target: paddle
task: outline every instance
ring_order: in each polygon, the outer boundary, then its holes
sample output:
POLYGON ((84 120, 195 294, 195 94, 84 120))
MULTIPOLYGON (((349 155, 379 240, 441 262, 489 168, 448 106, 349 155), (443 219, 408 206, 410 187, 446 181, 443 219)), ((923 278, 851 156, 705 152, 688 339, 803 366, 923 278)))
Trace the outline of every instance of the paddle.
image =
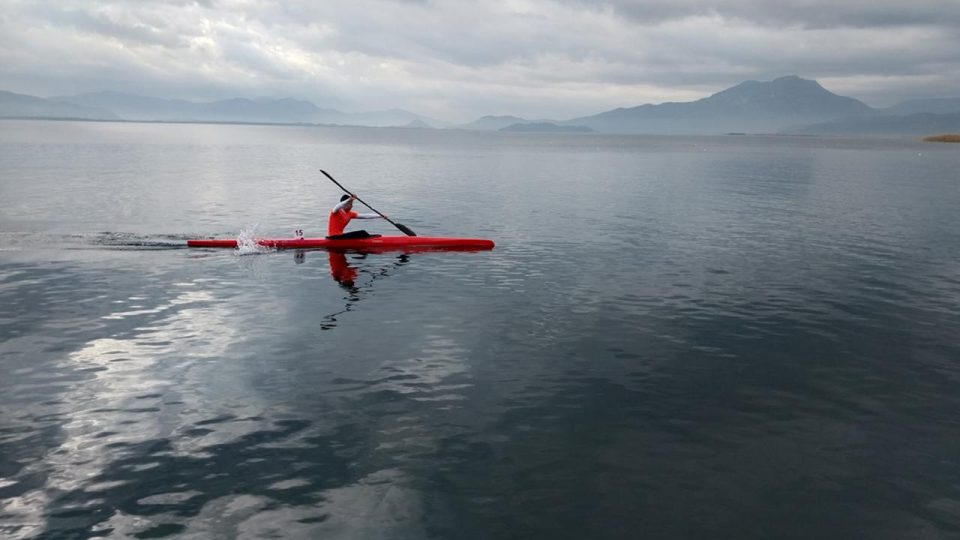
POLYGON ((343 186, 329 174, 325 171, 321 169, 320 172, 349 195, 353 196, 357 200, 389 222, 402 232, 409 236, 418 236, 411 229, 404 225, 393 221, 348 190, 343 186))

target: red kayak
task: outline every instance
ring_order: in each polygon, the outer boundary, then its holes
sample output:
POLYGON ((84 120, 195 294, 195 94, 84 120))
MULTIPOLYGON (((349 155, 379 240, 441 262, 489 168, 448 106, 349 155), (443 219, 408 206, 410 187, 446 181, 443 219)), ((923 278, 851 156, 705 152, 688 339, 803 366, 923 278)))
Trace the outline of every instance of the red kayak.
MULTIPOLYGON (((468 251, 493 249, 495 245, 493 240, 470 238, 405 236, 378 236, 366 238, 344 239, 310 238, 296 238, 274 239, 261 238, 255 240, 258 245, 276 249, 303 249, 318 248, 352 250, 395 251, 453 250, 468 251)), ((187 243, 189 247, 210 248, 237 248, 238 244, 236 239, 188 239, 187 243)))

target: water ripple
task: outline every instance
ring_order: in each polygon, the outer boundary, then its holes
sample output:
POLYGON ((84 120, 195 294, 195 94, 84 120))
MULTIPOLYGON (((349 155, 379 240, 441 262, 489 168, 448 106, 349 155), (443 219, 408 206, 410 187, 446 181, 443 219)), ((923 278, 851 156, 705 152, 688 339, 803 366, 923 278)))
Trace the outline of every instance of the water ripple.
POLYGON ((707 538, 719 534, 741 538, 947 537, 960 529, 957 427, 960 285, 955 153, 932 149, 919 159, 913 141, 865 141, 782 138, 520 137, 454 132, 397 135, 407 131, 261 127, 46 124, 48 143, 8 142, 32 131, 4 132, 0 164, 4 179, 0 229, 0 533, 11 538, 163 537, 422 538, 707 538), (223 237, 259 221, 267 235, 322 229, 323 213, 339 193, 289 165, 319 161, 332 170, 352 171, 350 181, 422 234, 492 237, 498 248, 484 253, 342 254, 352 279, 332 270, 327 251, 274 252, 247 258, 225 251, 174 249, 191 231, 223 237), (89 144, 65 136, 92 131, 89 144))

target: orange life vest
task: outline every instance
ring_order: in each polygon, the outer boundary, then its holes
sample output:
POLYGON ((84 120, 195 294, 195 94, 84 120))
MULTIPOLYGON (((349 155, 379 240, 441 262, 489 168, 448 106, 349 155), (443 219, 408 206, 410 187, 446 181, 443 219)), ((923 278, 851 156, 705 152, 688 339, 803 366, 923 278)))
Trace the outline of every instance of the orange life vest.
POLYGON ((343 234, 345 228, 352 219, 358 216, 357 212, 342 209, 330 213, 328 224, 328 236, 333 236, 343 234))

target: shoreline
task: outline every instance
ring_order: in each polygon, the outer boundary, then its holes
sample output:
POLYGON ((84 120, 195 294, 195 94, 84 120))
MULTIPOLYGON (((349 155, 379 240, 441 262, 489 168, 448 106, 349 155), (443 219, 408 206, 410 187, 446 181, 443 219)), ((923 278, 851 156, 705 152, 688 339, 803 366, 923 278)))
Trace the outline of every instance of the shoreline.
POLYGON ((953 143, 960 143, 960 133, 950 133, 946 134, 930 135, 922 138, 923 141, 928 142, 953 143))

